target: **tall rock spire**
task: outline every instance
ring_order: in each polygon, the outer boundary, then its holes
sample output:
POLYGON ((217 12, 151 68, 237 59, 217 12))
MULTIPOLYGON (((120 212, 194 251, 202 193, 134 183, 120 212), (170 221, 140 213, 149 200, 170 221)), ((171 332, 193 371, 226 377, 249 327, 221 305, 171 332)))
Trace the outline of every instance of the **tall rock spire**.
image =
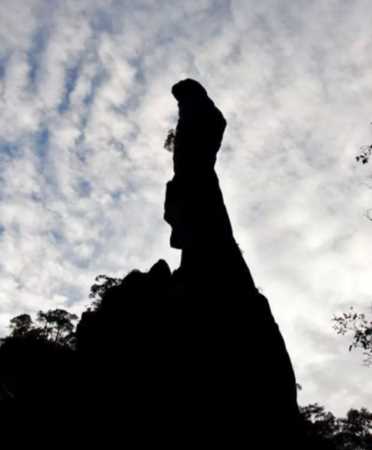
POLYGON ((261 433, 260 440, 255 448, 270 449, 274 445, 295 443, 298 436, 299 416, 296 397, 296 384, 294 372, 283 338, 271 312, 268 300, 257 290, 249 269, 234 238, 232 228, 214 167, 227 121, 200 84, 194 80, 186 79, 173 86, 172 92, 178 103, 179 117, 174 139, 174 178, 167 183, 164 218, 172 227, 170 245, 182 250, 181 265, 177 272, 178 280, 182 280, 184 298, 188 305, 183 319, 190 327, 187 355, 191 348, 193 357, 187 361, 199 375, 194 384, 196 411, 203 398, 208 398, 208 422, 216 434, 224 431, 248 442, 247 434, 261 433), (274 435, 265 434, 267 414, 273 415, 270 426, 274 435))

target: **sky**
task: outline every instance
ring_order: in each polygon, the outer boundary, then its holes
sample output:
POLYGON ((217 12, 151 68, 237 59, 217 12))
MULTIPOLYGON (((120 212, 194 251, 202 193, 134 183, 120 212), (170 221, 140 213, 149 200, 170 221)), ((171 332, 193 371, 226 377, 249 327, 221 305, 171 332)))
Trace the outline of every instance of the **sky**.
POLYGON ((166 0, 158 1, 146 0, 1 0, 0 13, 0 334, 5 335, 10 317, 60 307, 79 314, 89 305, 89 289, 97 275, 123 276, 134 267, 146 271, 160 258, 165 258, 174 269, 179 263, 180 252, 169 248, 170 227, 162 220, 166 181, 172 177, 171 155, 162 147, 168 131, 177 124, 177 105, 170 92, 172 84, 188 76, 201 82, 229 122, 216 167, 237 240, 260 290, 266 295, 284 337, 302 390, 298 393, 300 404, 318 403, 343 416, 349 408, 372 407, 372 368, 362 366, 362 355, 347 351, 350 338, 338 336, 332 328, 332 317, 352 306, 364 312, 371 306, 370 280, 372 257, 369 247, 372 225, 365 213, 372 205, 372 165, 360 165, 354 160, 361 146, 372 142, 372 32, 372 3, 368 0, 260 0, 166 0))

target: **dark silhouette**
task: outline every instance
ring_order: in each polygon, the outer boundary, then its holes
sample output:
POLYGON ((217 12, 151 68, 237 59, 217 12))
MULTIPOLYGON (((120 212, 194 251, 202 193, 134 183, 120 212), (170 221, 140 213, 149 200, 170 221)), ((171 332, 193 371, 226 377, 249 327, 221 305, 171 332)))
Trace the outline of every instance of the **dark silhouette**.
POLYGON ((37 323, 27 314, 19 315, 10 321, 11 334, 3 339, 0 345, 0 420, 2 427, 2 438, 6 443, 6 433, 16 439, 19 445, 27 435, 27 428, 32 432, 39 426, 39 422, 43 422, 44 430, 42 434, 46 435, 48 424, 61 423, 78 394, 78 386, 75 382, 76 378, 77 356, 73 349, 73 326, 72 322, 77 317, 63 310, 58 309, 38 314, 37 323))
MULTIPOLYGON (((366 164, 369 162, 372 152, 372 145, 370 144, 366 145, 361 146, 359 154, 355 157, 356 161, 362 163, 362 164, 366 164)), ((372 123, 372 122, 370 123, 371 125, 372 123)))
POLYGON ((296 385, 294 373, 283 339, 271 313, 268 301, 256 288, 249 270, 234 239, 232 229, 220 189, 214 166, 226 124, 222 114, 209 98, 204 88, 192 80, 184 80, 174 85, 172 92, 178 102, 179 118, 174 141, 174 178, 167 186, 164 217, 172 227, 171 245, 182 250, 181 265, 177 272, 178 282, 182 283, 190 317, 183 316, 193 327, 193 332, 189 334, 189 344, 194 351, 190 365, 198 368, 199 376, 195 381, 196 404, 205 397, 212 429, 211 433, 219 439, 226 433, 247 442, 247 432, 251 427, 260 433, 260 445, 264 448, 281 443, 287 445, 298 439, 299 419, 296 397, 296 385), (264 418, 267 414, 269 406, 273 416, 272 435, 264 434, 264 418))
POLYGON ((101 276, 92 288, 93 306, 82 314, 75 333, 71 325, 73 318, 65 314, 39 314, 39 322, 44 320, 44 334, 35 328, 30 317, 19 316, 13 323, 13 332, 0 349, 0 361, 6 361, 7 370, 2 372, 2 397, 11 400, 27 401, 32 385, 22 390, 12 384, 12 380, 29 377, 18 363, 27 360, 27 353, 40 355, 34 373, 52 374, 47 383, 42 375, 37 389, 47 396, 63 397, 66 405, 75 405, 70 414, 82 415, 120 435, 123 443, 127 443, 135 436, 138 443, 158 443, 174 448, 185 445, 259 448, 305 448, 303 423, 297 405, 295 376, 286 347, 267 300, 258 290, 235 240, 214 167, 227 121, 200 84, 193 80, 182 80, 171 89, 178 103, 179 119, 175 133, 166 142, 173 150, 174 178, 167 183, 164 216, 172 228, 170 244, 182 251, 180 267, 172 273, 165 261, 160 260, 146 273, 134 270, 122 280, 101 276))
POLYGON ((348 450, 368 450, 372 448, 372 437, 371 433, 372 425, 372 414, 364 408, 358 410, 354 409, 350 409, 345 418, 337 418, 330 412, 325 411, 324 407, 315 404, 311 404, 301 408, 301 414, 303 419, 305 434, 309 447, 313 449, 348 450))
POLYGON ((366 164, 368 163, 371 156, 372 150, 372 145, 367 145, 369 146, 364 146, 359 150, 361 150, 359 156, 358 154, 355 158, 357 162, 361 162, 362 164, 366 164))
POLYGON ((134 270, 123 281, 107 278, 102 285, 95 285, 92 292, 96 307, 84 313, 77 329, 77 349, 84 364, 96 377, 91 378, 96 400, 100 396, 100 402, 125 406, 133 427, 144 419, 155 434, 186 443, 198 441, 211 444, 238 445, 257 440, 261 449, 274 445, 298 443, 300 438, 300 418, 297 405, 295 376, 283 339, 271 313, 268 301, 256 288, 249 270, 235 241, 214 166, 227 122, 200 84, 192 80, 184 80, 174 86, 172 92, 179 104, 179 119, 173 139, 174 178, 167 184, 164 217, 171 226, 171 245, 182 250, 181 266, 172 274, 165 261, 160 260, 146 274, 134 270), (96 388, 103 379, 105 388, 102 392, 96 388), (271 434, 266 432, 269 413, 271 434))
POLYGON ((352 334, 352 341, 349 347, 349 352, 353 349, 361 350, 364 356, 364 363, 369 366, 372 365, 372 323, 371 316, 367 316, 363 313, 358 312, 351 306, 349 311, 333 318, 334 328, 338 334, 344 335, 347 334, 352 334))

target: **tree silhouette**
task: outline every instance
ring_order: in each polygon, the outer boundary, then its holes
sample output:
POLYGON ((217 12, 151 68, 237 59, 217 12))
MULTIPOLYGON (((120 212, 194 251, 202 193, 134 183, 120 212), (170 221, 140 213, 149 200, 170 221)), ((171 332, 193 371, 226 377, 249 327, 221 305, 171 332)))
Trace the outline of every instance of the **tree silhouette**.
POLYGON ((300 408, 301 415, 304 421, 304 427, 308 443, 315 449, 344 450, 358 450, 356 449, 366 450, 372 448, 372 414, 367 409, 363 408, 359 410, 351 409, 344 418, 337 418, 330 412, 326 411, 324 407, 316 403, 300 408))
POLYGON ((372 321, 363 313, 355 312, 353 307, 351 307, 349 312, 342 313, 342 314, 333 318, 334 324, 334 328, 337 333, 343 335, 348 334, 352 334, 352 342, 349 347, 349 352, 353 349, 358 349, 362 350, 364 357, 364 362, 368 365, 372 364, 372 321))
POLYGON ((50 310, 46 312, 39 311, 37 317, 37 321, 40 323, 42 332, 47 340, 50 340, 60 344, 67 344, 71 343, 74 337, 74 326, 73 322, 79 318, 74 314, 72 314, 62 309, 56 309, 54 310, 50 310))
POLYGON ((61 406, 73 400, 73 392, 76 392, 75 383, 72 379, 73 369, 76 369, 73 347, 74 327, 73 323, 78 317, 61 309, 56 309, 45 312, 39 311, 35 325, 28 313, 17 316, 10 321, 10 335, 2 339, 0 347, 0 400, 14 401, 19 404, 49 405, 52 399, 61 406))
POLYGON ((29 333, 34 326, 31 316, 28 314, 21 314, 11 319, 10 322, 9 328, 11 329, 11 336, 16 337, 23 336, 29 333))
POLYGON ((72 314, 62 309, 55 309, 44 312, 40 310, 37 315, 36 323, 34 322, 29 314, 21 314, 11 319, 10 322, 9 327, 11 331, 10 337, 18 338, 22 337, 31 339, 42 339, 64 345, 72 345, 74 337, 74 323, 79 318, 74 314, 72 314))
POLYGON ((91 309, 97 309, 100 305, 107 292, 114 287, 119 286, 123 280, 119 278, 115 278, 111 277, 101 274, 95 278, 96 283, 93 284, 90 289, 89 298, 94 300, 91 306, 91 309))

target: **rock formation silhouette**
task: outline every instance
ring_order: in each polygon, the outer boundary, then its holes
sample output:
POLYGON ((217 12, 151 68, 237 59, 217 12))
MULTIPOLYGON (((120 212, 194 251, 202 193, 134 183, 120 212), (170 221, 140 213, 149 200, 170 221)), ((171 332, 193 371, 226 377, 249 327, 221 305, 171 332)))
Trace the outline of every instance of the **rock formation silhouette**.
POLYGON ((108 288, 96 310, 84 313, 77 330, 78 349, 91 373, 101 374, 93 379, 92 391, 101 384, 107 387, 99 401, 124 405, 134 429, 140 422, 151 428, 151 433, 178 445, 218 445, 268 449, 282 445, 299 445, 299 414, 297 405, 295 376, 282 336, 271 312, 268 301, 257 289, 247 265, 235 240, 214 167, 227 121, 198 82, 188 79, 173 85, 172 92, 178 102, 179 118, 175 134, 173 159, 174 177, 166 186, 164 217, 171 227, 170 245, 182 251, 180 267, 172 273, 164 260, 158 261, 147 274, 134 270, 122 282, 108 288))
MULTIPOLYGON (((70 360, 61 365, 68 368, 69 377, 59 376, 55 390, 62 392, 67 405, 75 405, 71 414, 80 415, 120 438, 123 444, 132 442, 178 448, 186 446, 265 449, 278 448, 305 448, 300 441, 300 422, 296 396, 296 379, 283 338, 271 312, 268 301, 257 289, 249 269, 236 242, 214 167, 227 121, 200 84, 188 78, 173 86, 172 93, 178 102, 179 118, 175 134, 173 160, 174 178, 166 184, 164 218, 171 226, 170 245, 181 250, 181 266, 172 273, 164 260, 159 261, 146 273, 134 270, 122 280, 107 279, 104 284, 93 289, 97 302, 83 314, 77 328, 73 350, 65 353, 70 360)), ((44 377, 48 370, 49 346, 25 340, 20 347, 24 354, 30 346, 36 345, 44 377)), ((18 392, 23 392, 25 373, 17 373, 18 392)), ((48 383, 48 393, 41 396, 44 403, 53 393, 52 383, 48 383)), ((8 361, 17 361, 17 354, 8 361)))
POLYGON ((206 399, 212 432, 216 437, 225 430, 246 440, 249 430, 264 430, 264 422, 269 408, 273 417, 272 436, 260 436, 260 448, 267 448, 274 444, 296 442, 298 429, 298 413, 295 376, 282 336, 271 312, 267 299, 257 290, 248 267, 235 240, 214 167, 226 125, 226 121, 200 84, 193 80, 187 79, 176 84, 171 90, 178 102, 179 116, 174 145, 174 177, 167 185, 164 218, 172 226, 171 245, 182 250, 181 266, 177 271, 178 282, 184 287, 183 297, 187 303, 186 320, 193 328, 189 332, 188 344, 192 347, 192 357, 188 365, 198 372, 193 391, 197 393, 193 401, 199 405, 206 399))

